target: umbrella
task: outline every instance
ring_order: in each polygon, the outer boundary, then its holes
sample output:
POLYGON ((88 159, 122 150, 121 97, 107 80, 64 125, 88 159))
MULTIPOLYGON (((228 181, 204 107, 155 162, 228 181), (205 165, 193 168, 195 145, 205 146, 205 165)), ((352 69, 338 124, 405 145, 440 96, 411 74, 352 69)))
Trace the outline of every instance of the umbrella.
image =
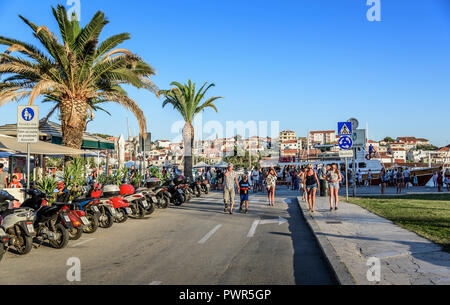
POLYGON ((130 161, 124 164, 127 168, 132 168, 130 167, 135 166, 135 162, 134 161, 130 161))
POLYGON ((219 163, 212 166, 212 167, 219 168, 226 168, 228 167, 228 163, 224 161, 223 161, 219 163))
POLYGON ((201 162, 197 164, 193 167, 194 169, 203 168, 210 167, 210 165, 209 165, 204 162, 201 162))

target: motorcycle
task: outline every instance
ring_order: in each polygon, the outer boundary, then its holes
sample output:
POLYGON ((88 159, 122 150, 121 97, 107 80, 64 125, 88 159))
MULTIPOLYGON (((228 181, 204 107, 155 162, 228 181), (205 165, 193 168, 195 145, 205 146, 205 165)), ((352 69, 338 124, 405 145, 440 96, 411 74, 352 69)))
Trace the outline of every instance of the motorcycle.
POLYGON ((76 240, 80 239, 85 228, 90 224, 85 212, 80 210, 76 210, 74 206, 72 205, 64 205, 61 210, 67 213, 74 228, 68 229, 69 237, 70 240, 76 240))
POLYGON ((113 213, 114 222, 119 223, 123 223, 128 220, 128 215, 132 215, 133 213, 128 202, 126 202, 123 198, 119 196, 120 194, 120 188, 115 185, 106 185, 98 188, 100 189, 94 193, 90 193, 92 197, 105 201, 112 206, 115 211, 115 214, 113 213))
POLYGON ((1 257, 8 248, 13 247, 19 255, 23 255, 27 254, 32 250, 33 238, 35 235, 33 224, 35 218, 33 210, 27 208, 9 209, 10 204, 17 201, 15 198, 5 191, 0 191, 0 240, 1 238, 0 251, 2 252, 1 257))
MULTIPOLYGON (((84 227, 83 232, 87 234, 92 234, 97 231, 99 226, 100 210, 98 207, 99 201, 95 198, 85 197, 87 198, 80 198, 74 199, 71 203, 75 211, 82 211, 86 214, 85 218, 86 217, 89 223, 84 227)), ((70 191, 66 187, 58 197, 58 202, 69 202, 70 196, 70 191)), ((82 191, 82 195, 86 196, 90 188, 88 187, 83 187, 82 191)))
POLYGON ((135 189, 132 185, 126 184, 124 184, 119 187, 120 191, 120 195, 123 197, 126 202, 128 202, 132 211, 132 216, 138 218, 144 218, 146 214, 146 208, 148 207, 148 203, 145 198, 145 196, 141 193, 136 193, 135 189))
POLYGON ((31 189, 32 190, 25 190, 26 194, 32 197, 23 202, 22 207, 33 209, 35 213, 34 230, 36 233, 36 237, 40 242, 41 245, 44 241, 48 241, 54 248, 59 249, 66 247, 69 241, 69 234, 67 229, 72 229, 73 227, 69 216, 67 212, 62 211, 62 208, 67 204, 53 204, 51 207, 47 206, 46 198, 46 194, 40 191, 31 189))
POLYGON ((102 198, 102 185, 97 183, 93 185, 93 188, 90 194, 91 197, 99 200, 98 208, 100 211, 99 222, 99 226, 103 228, 110 228, 114 224, 117 213, 112 203, 108 199, 102 198))
POLYGON ((162 182, 160 179, 154 178, 150 178, 152 179, 152 183, 147 185, 148 189, 156 196, 157 201, 156 205, 158 208, 167 209, 171 201, 172 195, 168 192, 168 188, 164 186, 161 186, 162 182))
POLYGON ((179 187, 180 183, 183 179, 180 177, 178 177, 173 179, 173 180, 168 182, 164 185, 167 189, 171 196, 171 202, 176 206, 181 206, 185 201, 184 193, 182 189, 180 188, 179 187))
POLYGON ((211 187, 210 182, 207 180, 203 178, 201 178, 201 189, 204 194, 208 195, 210 191, 211 187))
POLYGON ((200 181, 196 180, 192 182, 190 182, 190 188, 195 196, 198 198, 201 197, 202 193, 202 189, 201 185, 202 183, 200 181))

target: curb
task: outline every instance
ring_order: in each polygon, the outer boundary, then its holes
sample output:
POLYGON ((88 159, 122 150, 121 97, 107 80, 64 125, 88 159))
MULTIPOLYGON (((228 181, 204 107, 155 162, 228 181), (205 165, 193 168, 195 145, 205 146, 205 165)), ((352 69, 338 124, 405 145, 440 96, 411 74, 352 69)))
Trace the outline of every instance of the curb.
POLYGON ((340 285, 357 285, 353 277, 346 266, 341 260, 334 248, 329 241, 326 236, 316 234, 321 232, 320 231, 319 227, 313 217, 306 215, 302 206, 300 197, 297 197, 297 202, 303 216, 308 224, 316 239, 330 268, 333 272, 337 280, 340 285))

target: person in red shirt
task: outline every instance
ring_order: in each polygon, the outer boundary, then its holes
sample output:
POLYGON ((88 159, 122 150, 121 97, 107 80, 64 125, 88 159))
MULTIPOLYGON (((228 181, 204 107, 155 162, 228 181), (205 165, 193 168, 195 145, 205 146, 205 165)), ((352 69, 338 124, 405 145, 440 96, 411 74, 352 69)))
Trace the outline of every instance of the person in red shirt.
POLYGON ((9 188, 23 188, 23 186, 18 179, 18 178, 15 174, 12 178, 12 180, 10 184, 9 183, 9 188))

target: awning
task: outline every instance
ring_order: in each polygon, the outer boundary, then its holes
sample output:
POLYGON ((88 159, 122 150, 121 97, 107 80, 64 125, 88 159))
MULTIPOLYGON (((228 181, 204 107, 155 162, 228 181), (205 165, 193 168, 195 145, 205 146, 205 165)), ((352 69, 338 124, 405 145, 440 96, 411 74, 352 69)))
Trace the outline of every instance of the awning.
MULTIPOLYGON (((30 145, 30 153, 38 155, 51 155, 49 156, 57 155, 82 155, 87 153, 85 151, 48 143, 46 142, 40 141, 37 143, 30 145)), ((27 144, 17 142, 17 138, 0 135, 0 151, 7 151, 12 152, 27 153, 27 144)))

